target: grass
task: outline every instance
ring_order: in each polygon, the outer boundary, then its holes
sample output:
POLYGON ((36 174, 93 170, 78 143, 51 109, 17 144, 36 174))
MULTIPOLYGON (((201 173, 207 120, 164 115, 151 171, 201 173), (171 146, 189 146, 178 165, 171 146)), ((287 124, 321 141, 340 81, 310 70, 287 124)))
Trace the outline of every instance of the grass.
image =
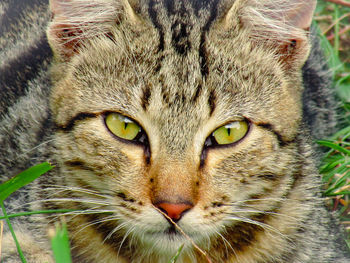
POLYGON ((70 248, 68 232, 65 222, 60 223, 62 224, 56 224, 56 230, 52 229, 49 233, 49 235, 51 239, 51 246, 53 251, 54 259, 56 263, 70 263, 72 262, 70 252, 70 248))
MULTIPOLYGON (((0 186, 0 205, 3 215, 0 220, 5 220, 8 226, 13 238, 17 248, 18 254, 22 262, 25 263, 27 262, 21 248, 14 231, 11 223, 9 218, 20 216, 27 216, 35 214, 59 213, 70 212, 72 210, 53 210, 35 211, 25 212, 17 214, 8 215, 6 209, 4 205, 4 201, 12 194, 24 186, 30 183, 53 168, 50 164, 46 162, 32 167, 26 170, 2 184, 0 186)), ((52 248, 55 260, 56 263, 71 263, 69 240, 68 233, 66 225, 64 223, 56 225, 56 230, 49 231, 50 233, 52 248)), ((2 234, 2 223, 1 225, 1 236, 2 234)), ((1 244, 1 238, 0 240, 0 246, 1 244)))
MULTIPOLYGON (((324 147, 327 152, 322 160, 320 172, 323 176, 323 181, 325 185, 324 194, 327 197, 330 210, 337 211, 341 221, 348 230, 348 245, 350 249, 350 135, 350 25, 350 8, 335 4, 331 4, 326 0, 318 2, 315 19, 322 33, 322 45, 324 49, 333 73, 333 79, 336 93, 339 99, 340 124, 338 132, 329 138, 317 142, 324 147)), ((26 261, 11 225, 10 219, 18 216, 30 216, 31 214, 58 213, 70 212, 72 210, 50 210, 27 212, 16 214, 7 215, 4 202, 8 196, 52 168, 49 164, 45 163, 29 169, 4 184, 0 185, 0 205, 4 215, 0 220, 5 220, 8 225, 17 246, 19 256, 24 263, 26 261)), ((69 241, 67 229, 64 223, 56 227, 56 230, 52 230, 50 235, 55 259, 57 263, 71 263, 69 247, 69 241)), ((170 262, 175 262, 181 252, 182 246, 176 255, 172 258, 170 262)), ((2 234, 2 226, 0 229, 0 238, 2 234)), ((0 253, 1 251, 1 238, 0 240, 0 253)))
POLYGON ((320 172, 323 176, 323 183, 325 184, 324 195, 328 200, 329 209, 338 212, 341 221, 344 225, 348 233, 347 240, 348 246, 350 250, 350 7, 337 4, 331 4, 327 1, 319 1, 316 11, 315 18, 322 33, 321 42, 326 54, 331 69, 333 73, 333 80, 336 94, 339 100, 339 131, 329 138, 317 142, 327 151, 322 160, 320 172))
POLYGON ((8 215, 7 214, 4 204, 4 202, 8 197, 10 195, 22 187, 28 184, 36 179, 43 174, 53 168, 49 163, 43 163, 36 166, 30 168, 11 179, 0 185, 0 206, 2 210, 5 220, 8 226, 13 238, 16 245, 19 256, 21 258, 22 262, 26 262, 22 251, 12 226, 8 215))

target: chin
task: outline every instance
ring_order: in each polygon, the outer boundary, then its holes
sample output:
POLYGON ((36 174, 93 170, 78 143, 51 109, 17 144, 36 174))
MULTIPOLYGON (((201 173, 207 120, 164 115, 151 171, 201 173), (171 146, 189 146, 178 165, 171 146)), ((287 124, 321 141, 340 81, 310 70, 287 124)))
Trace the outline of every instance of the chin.
POLYGON ((182 245, 184 246, 183 251, 190 249, 192 246, 189 240, 182 234, 178 231, 173 228, 174 227, 169 227, 169 229, 162 232, 147 232, 142 234, 138 237, 141 247, 146 247, 149 252, 153 251, 160 254, 174 256, 182 245))
POLYGON ((205 239, 204 237, 196 234, 190 234, 187 236, 184 235, 173 226, 169 226, 166 230, 154 232, 149 231, 145 232, 139 231, 135 231, 135 237, 137 237, 139 246, 143 251, 144 249, 144 254, 153 255, 157 255, 165 260, 164 262, 169 262, 170 259, 175 256, 181 247, 181 256, 186 256, 187 258, 191 258, 191 256, 194 252, 195 248, 193 247, 193 243, 200 245, 205 239))

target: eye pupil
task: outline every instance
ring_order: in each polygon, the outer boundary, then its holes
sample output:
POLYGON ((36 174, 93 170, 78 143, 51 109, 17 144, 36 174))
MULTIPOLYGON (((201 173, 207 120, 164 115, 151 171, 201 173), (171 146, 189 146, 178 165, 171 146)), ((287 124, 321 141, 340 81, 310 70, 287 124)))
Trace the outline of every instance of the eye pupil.
POLYGON ((120 114, 116 113, 110 113, 106 115, 105 119, 105 123, 109 131, 113 134, 118 137, 126 140, 133 141, 137 140, 139 138, 142 131, 141 127, 135 122, 132 120, 120 114))
POLYGON ((208 147, 208 143, 206 142, 211 140, 215 142, 215 144, 220 145, 224 145, 231 144, 237 142, 243 138, 247 133, 249 128, 248 122, 246 121, 235 121, 220 127, 215 130, 212 134, 206 141, 205 146, 208 147), (208 140, 209 138, 213 138, 209 140, 208 140))

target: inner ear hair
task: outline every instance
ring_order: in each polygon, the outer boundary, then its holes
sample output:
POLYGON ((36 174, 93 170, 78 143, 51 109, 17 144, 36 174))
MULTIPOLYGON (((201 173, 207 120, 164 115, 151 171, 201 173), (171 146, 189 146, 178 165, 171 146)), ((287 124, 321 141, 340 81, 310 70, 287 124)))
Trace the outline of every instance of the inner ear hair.
POLYGON ((236 0, 231 7, 230 7, 223 20, 224 28, 229 29, 232 24, 236 24, 238 20, 243 27, 251 31, 251 35, 256 38, 268 40, 274 39, 284 41, 289 41, 290 39, 302 37, 309 28, 311 24, 312 18, 316 5, 317 0, 263 0, 236 0))
POLYGON ((260 0, 236 0, 228 10, 222 21, 224 29, 229 30, 239 24, 247 33, 249 38, 258 46, 265 46, 269 49, 275 50, 277 58, 283 63, 283 67, 288 69, 294 66, 298 67, 304 63, 309 51, 308 31, 310 27, 314 10, 316 4, 316 0, 260 0))
POLYGON ((62 0, 50 0, 50 9, 53 15, 53 19, 49 26, 47 33, 49 42, 57 59, 64 61, 68 61, 73 56, 78 53, 79 49, 86 41, 99 36, 110 36, 115 26, 123 21, 134 24, 142 22, 141 21, 127 0, 98 0, 84 1, 62 0))

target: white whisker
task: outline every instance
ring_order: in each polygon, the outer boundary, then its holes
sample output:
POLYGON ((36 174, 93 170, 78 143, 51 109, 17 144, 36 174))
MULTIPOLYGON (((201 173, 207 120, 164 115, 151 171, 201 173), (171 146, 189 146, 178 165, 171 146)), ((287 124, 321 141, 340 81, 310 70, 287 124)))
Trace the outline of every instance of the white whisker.
POLYGON ((233 215, 241 213, 254 214, 263 214, 270 215, 278 217, 282 217, 294 220, 294 217, 288 216, 290 215, 283 214, 276 212, 267 211, 259 210, 255 210, 250 209, 252 207, 248 207, 249 209, 249 210, 243 209, 236 210, 238 209, 236 209, 229 212, 228 214, 233 215))
POLYGON ((217 235, 219 235, 223 240, 225 247, 227 255, 229 254, 228 252, 227 245, 228 245, 234 254, 237 259, 237 255, 236 252, 229 242, 220 232, 216 231, 215 231, 217 235))
POLYGON ((265 223, 259 222, 248 218, 242 217, 231 217, 227 219, 230 220, 236 221, 240 222, 243 222, 259 226, 260 227, 265 230, 267 230, 271 232, 275 233, 281 236, 286 239, 290 239, 290 238, 282 233, 277 229, 265 223))
POLYGON ((125 222, 120 224, 114 228, 113 229, 105 238, 103 241, 103 243, 108 239, 112 237, 113 233, 114 234, 122 228, 124 228, 126 224, 125 222))
MULTIPOLYGON (((65 191, 70 192, 84 193, 88 194, 103 198, 109 198, 99 192, 88 189, 83 188, 79 187, 56 185, 44 185, 42 186, 46 188, 44 189, 40 189, 40 190, 48 192, 57 190, 62 191, 57 193, 60 193, 65 191)), ((53 193, 54 194, 58 192, 53 193)))
POLYGON ((91 222, 84 224, 80 226, 79 230, 78 230, 74 232, 74 236, 87 228, 91 226, 103 223, 112 221, 116 221, 119 220, 119 217, 115 215, 111 215, 113 216, 109 216, 102 218, 104 219, 95 220, 91 222))
POLYGON ((135 227, 131 227, 133 228, 128 229, 126 233, 125 233, 123 238, 120 244, 117 254, 118 255, 120 254, 120 250, 121 250, 123 244, 127 238, 130 234, 131 233, 134 231, 135 227))

